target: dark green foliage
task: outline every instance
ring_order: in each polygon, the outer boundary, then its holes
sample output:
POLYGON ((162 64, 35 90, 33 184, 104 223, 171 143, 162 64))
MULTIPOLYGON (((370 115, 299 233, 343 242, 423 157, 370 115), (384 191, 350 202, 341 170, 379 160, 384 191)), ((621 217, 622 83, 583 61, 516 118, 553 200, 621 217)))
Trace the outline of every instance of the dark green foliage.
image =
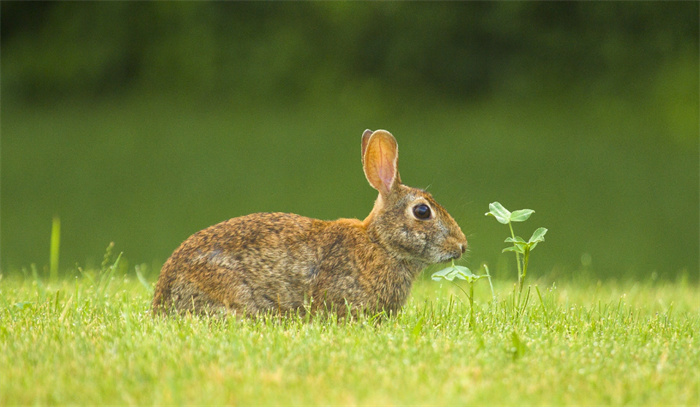
POLYGON ((605 79, 621 88, 643 88, 644 83, 630 84, 625 81, 632 75, 644 76, 660 67, 669 53, 680 54, 698 51, 698 2, 532 3, 509 2, 403 3, 321 3, 173 2, 2 2, 3 86, 31 100, 68 95, 103 95, 137 87, 209 95, 213 93, 260 94, 277 97, 313 93, 316 87, 335 82, 378 81, 389 87, 447 95, 457 99, 467 99, 503 87, 554 90, 573 81, 605 79))

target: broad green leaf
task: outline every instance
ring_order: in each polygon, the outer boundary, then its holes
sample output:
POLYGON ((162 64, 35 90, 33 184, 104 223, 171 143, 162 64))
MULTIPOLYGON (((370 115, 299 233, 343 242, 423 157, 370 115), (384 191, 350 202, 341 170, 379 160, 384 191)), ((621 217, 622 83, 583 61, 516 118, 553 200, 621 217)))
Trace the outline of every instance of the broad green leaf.
POLYGON ((445 279, 449 281, 453 281, 456 277, 463 280, 466 280, 466 277, 462 275, 462 273, 455 267, 459 266, 451 266, 435 273, 430 277, 436 281, 440 281, 441 279, 445 279))
POLYGON ((453 271, 453 270, 456 266, 454 262, 454 260, 453 259, 450 266, 436 272, 432 274, 433 278, 437 280, 438 280, 442 277, 453 271))
POLYGON ((432 276, 431 276, 433 280, 438 281, 445 277, 447 274, 453 271, 453 267, 451 266, 444 269, 438 271, 432 274, 432 276))
POLYGON ((454 266, 455 268, 458 272, 460 277, 459 278, 466 280, 470 283, 471 283, 485 276, 481 275, 477 275, 473 274, 471 270, 469 268, 462 266, 454 266))
POLYGON ((519 236, 516 236, 514 239, 511 237, 506 238, 505 241, 507 243, 520 243, 524 244, 527 243, 524 239, 519 236))
POLYGON ((510 222, 511 212, 506 209, 498 202, 492 202, 489 206, 490 211, 484 215, 490 215, 495 217, 498 222, 503 224, 507 224, 510 222))
POLYGON ((439 281, 443 279, 450 281, 453 281, 455 278, 472 282, 477 280, 484 276, 474 275, 469 268, 463 266, 451 265, 451 266, 439 271, 432 274, 431 277, 434 281, 439 281))
POLYGON ((536 243, 545 241, 544 236, 548 230, 544 228, 541 227, 536 230, 535 231, 529 240, 529 243, 536 243))
POLYGON ((453 271, 447 274, 444 278, 449 279, 447 280, 452 281, 456 278, 463 280, 467 280, 467 279, 463 274, 456 270, 453 270, 453 271))
POLYGON ((509 251, 516 252, 522 254, 524 254, 524 247, 522 246, 510 246, 512 247, 508 247, 502 250, 502 253, 509 252, 509 251))
POLYGON ((510 217, 511 222, 522 222, 528 219, 535 211, 530 209, 524 209, 520 210, 513 211, 510 217))
POLYGON ((455 270, 456 268, 460 274, 468 279, 478 279, 480 276, 473 274, 473 273, 469 268, 462 266, 454 266, 455 270))

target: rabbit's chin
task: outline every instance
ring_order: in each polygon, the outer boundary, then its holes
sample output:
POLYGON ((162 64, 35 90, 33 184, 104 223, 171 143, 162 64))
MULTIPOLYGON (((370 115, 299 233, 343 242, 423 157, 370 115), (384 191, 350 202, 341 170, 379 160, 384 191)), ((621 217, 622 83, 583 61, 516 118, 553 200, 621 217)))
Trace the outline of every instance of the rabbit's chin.
POLYGON ((453 253, 436 253, 430 256, 408 256, 403 258, 403 260, 415 263, 417 267, 422 268, 426 267, 433 264, 445 263, 449 262, 453 260, 457 260, 462 257, 462 252, 455 252, 453 253))
POLYGON ((449 251, 438 251, 431 253, 424 254, 421 256, 412 256, 410 255, 405 259, 422 264, 422 267, 426 267, 433 264, 444 263, 449 262, 453 260, 457 260, 461 258, 463 254, 460 249, 449 251))
POLYGON ((438 257, 434 263, 442 263, 449 262, 455 260, 459 260, 462 256, 463 253, 460 251, 454 251, 456 252, 448 253, 443 253, 439 256, 438 257))

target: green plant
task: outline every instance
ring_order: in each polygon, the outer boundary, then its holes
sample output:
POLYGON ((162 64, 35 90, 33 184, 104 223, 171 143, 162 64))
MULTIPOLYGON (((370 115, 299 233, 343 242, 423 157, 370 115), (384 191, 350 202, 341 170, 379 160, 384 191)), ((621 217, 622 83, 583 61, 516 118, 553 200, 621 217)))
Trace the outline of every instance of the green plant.
POLYGON ((451 266, 448 267, 432 274, 431 278, 435 281, 447 280, 456 285, 465 295, 468 299, 470 304, 470 326, 475 326, 474 309, 474 287, 473 283, 484 277, 488 279, 492 294, 492 297, 495 301, 495 295, 489 271, 486 264, 482 265, 486 274, 480 275, 473 274, 471 270, 464 266, 455 265, 454 260, 452 260, 451 266), (468 293, 458 284, 454 280, 456 279, 468 281, 469 287, 469 291, 468 293))
MULTIPOLYGON (((505 241, 513 245, 506 248, 502 252, 511 251, 515 253, 518 271, 517 302, 520 306, 524 280, 527 274, 530 254, 537 244, 544 241, 544 236, 547 232, 546 228, 538 228, 532 235, 528 241, 514 234, 512 222, 522 222, 528 219, 535 211, 530 209, 524 209, 511 212, 504 207, 498 202, 494 202, 488 205, 490 210, 486 215, 494 216, 501 224, 508 224, 511 234, 505 241)), ((474 326, 474 306, 473 283, 482 278, 487 277, 490 285, 494 302, 496 298, 494 293, 492 281, 486 263, 482 266, 487 274, 475 275, 468 267, 455 265, 454 259, 450 266, 432 274, 431 278, 435 281, 447 280, 455 284, 465 295, 468 299, 470 304, 470 325, 474 326), (465 291, 460 285, 456 283, 455 279, 468 281, 469 287, 469 292, 465 291)), ((529 290, 525 302, 526 304, 529 297, 529 290)), ((515 295, 512 300, 516 301, 515 295)))
POLYGON ((528 219, 535 211, 530 209, 523 209, 510 212, 498 202, 492 202, 489 206, 490 211, 485 214, 487 216, 493 216, 500 223, 509 225, 511 236, 505 239, 505 243, 512 243, 513 245, 504 249, 503 252, 511 251, 515 253, 518 272, 518 298, 521 295, 527 273, 530 254, 537 244, 544 241, 544 235, 549 231, 545 228, 541 227, 534 231, 532 235, 528 241, 514 234, 512 222, 522 222, 528 219))

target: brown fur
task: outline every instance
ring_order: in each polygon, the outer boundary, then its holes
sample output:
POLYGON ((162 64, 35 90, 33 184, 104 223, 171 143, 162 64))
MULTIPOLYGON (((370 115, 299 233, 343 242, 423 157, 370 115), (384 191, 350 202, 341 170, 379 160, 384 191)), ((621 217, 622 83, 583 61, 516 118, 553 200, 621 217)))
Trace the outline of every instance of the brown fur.
POLYGON ((271 312, 283 314, 308 311, 331 310, 343 317, 348 310, 395 313, 404 305, 416 276, 427 265, 460 257, 466 249, 467 242, 459 227, 449 214, 427 192, 401 184, 398 172, 398 148, 393 137, 386 131, 379 130, 375 132, 366 131, 362 139, 362 160, 365 173, 371 185, 380 193, 371 212, 364 221, 353 219, 323 221, 286 213, 258 213, 231 219, 197 232, 180 245, 163 266, 155 291, 152 310, 157 313, 168 311, 207 313, 233 313, 237 315, 258 315, 271 312), (427 204, 434 215, 430 220, 420 220, 413 215, 412 209, 417 204, 427 204))

